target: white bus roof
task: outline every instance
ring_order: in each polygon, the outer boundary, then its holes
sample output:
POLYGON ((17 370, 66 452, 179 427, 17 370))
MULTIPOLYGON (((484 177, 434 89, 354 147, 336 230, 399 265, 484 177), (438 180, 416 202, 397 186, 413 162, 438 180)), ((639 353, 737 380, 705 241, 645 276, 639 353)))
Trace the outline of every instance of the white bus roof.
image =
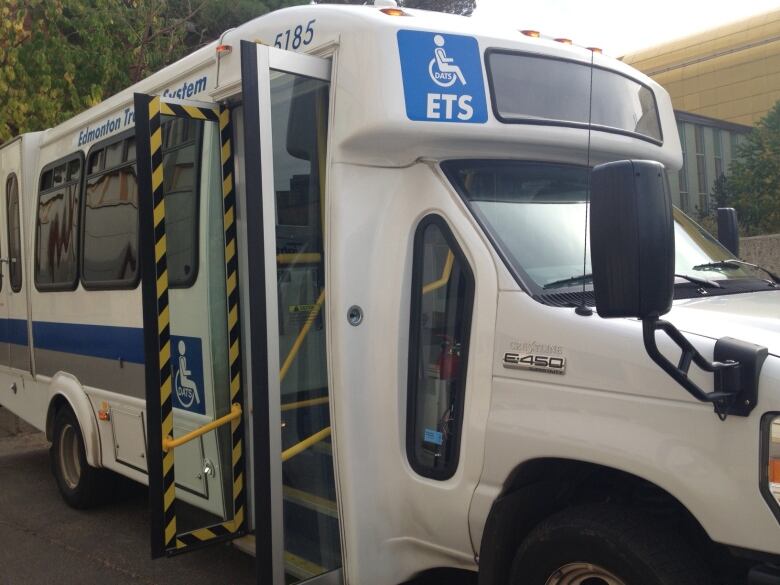
POLYGON ((61 154, 79 148, 88 149, 93 143, 132 127, 132 93, 136 92, 203 101, 230 99, 240 92, 240 42, 246 40, 273 46, 278 40, 292 50, 297 29, 310 43, 299 42, 298 51, 335 58, 333 77, 335 102, 332 111, 331 129, 334 161, 393 166, 409 164, 420 158, 436 159, 469 156, 542 158, 552 156, 582 163, 589 137, 584 129, 503 123, 494 116, 484 56, 487 49, 503 49, 535 55, 594 64, 638 81, 652 90, 658 105, 660 123, 664 136, 662 145, 616 133, 592 132, 592 163, 617 158, 646 158, 660 161, 672 168, 680 168, 681 156, 671 102, 666 91, 649 78, 620 61, 577 46, 559 43, 548 39, 527 37, 512 25, 501 29, 477 19, 426 11, 403 9, 406 16, 390 16, 379 6, 305 5, 268 13, 224 34, 222 40, 213 42, 46 133, 43 141, 61 154), (405 101, 402 65, 399 53, 399 30, 428 32, 474 39, 482 59, 480 66, 486 101, 486 119, 480 124, 436 123, 409 119, 405 101), (233 49, 217 61, 217 46, 221 43, 233 49))

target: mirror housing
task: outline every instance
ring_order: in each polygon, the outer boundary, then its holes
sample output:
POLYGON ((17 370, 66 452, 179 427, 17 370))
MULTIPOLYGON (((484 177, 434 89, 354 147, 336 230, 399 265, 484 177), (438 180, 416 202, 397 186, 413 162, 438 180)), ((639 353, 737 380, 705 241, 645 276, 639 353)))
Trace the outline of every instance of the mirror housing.
POLYGON ((730 251, 735 256, 733 257, 739 259, 739 234, 736 210, 733 208, 718 208, 717 213, 717 237, 720 243, 730 251))
POLYGON ((592 274, 597 313, 603 318, 630 317, 642 319, 644 345, 649 357, 697 400, 712 404, 718 417, 723 421, 729 415, 748 416, 757 402, 760 371, 767 354, 766 348, 728 338, 718 339, 715 348, 715 362, 704 358, 687 338, 671 323, 659 318, 671 309, 674 293, 675 247, 671 197, 663 165, 657 162, 624 160, 600 165, 593 168, 591 178, 590 230, 592 274), (681 350, 677 364, 672 363, 658 348, 656 338, 657 331, 665 333, 681 350), (713 375, 714 391, 707 392, 690 379, 689 371, 692 364, 713 375))
POLYGON ((671 197, 663 165, 654 161, 625 160, 599 165, 593 168, 591 181, 590 232, 593 281, 597 312, 602 317, 633 317, 641 319, 661 316, 671 309, 674 291, 674 274, 675 252, 671 197))

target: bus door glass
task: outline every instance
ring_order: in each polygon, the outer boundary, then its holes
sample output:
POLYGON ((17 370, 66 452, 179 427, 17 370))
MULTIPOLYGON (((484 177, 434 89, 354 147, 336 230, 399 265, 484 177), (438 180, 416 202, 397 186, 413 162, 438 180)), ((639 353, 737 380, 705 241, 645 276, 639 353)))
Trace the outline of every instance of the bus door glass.
POLYGON ((325 278, 326 253, 324 246, 326 187, 326 159, 331 61, 245 42, 241 44, 247 222, 262 224, 262 230, 248 229, 247 246, 249 277, 254 446, 257 450, 267 440, 268 477, 263 477, 255 464, 258 566, 265 554, 268 583, 295 583, 310 579, 330 583, 339 583, 341 563, 340 531, 331 440, 330 397, 326 353, 326 308, 328 290, 325 278))
POLYGON ((140 201, 150 499, 153 555, 172 554, 242 535, 245 525, 242 400, 234 202, 230 110, 211 105, 188 102, 167 102, 158 97, 135 94, 136 140, 140 201))

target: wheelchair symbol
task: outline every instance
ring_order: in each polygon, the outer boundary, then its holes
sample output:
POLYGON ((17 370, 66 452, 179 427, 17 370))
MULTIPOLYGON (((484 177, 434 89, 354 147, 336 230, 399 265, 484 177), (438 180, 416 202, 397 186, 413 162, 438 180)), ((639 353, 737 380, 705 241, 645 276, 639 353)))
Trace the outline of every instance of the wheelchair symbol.
POLYGON ((460 81, 462 85, 466 86, 466 81, 459 66, 454 64, 454 58, 448 57, 444 48, 445 41, 442 35, 437 34, 434 38, 434 42, 436 46, 434 50, 434 57, 429 64, 429 74, 432 80, 438 85, 442 87, 451 87, 456 81, 460 81))
POLYGON ((193 373, 187 368, 186 345, 182 339, 178 343, 179 359, 178 357, 179 366, 175 374, 174 385, 177 396, 181 405, 185 408, 190 408, 194 402, 200 404, 197 384, 188 377, 193 373))

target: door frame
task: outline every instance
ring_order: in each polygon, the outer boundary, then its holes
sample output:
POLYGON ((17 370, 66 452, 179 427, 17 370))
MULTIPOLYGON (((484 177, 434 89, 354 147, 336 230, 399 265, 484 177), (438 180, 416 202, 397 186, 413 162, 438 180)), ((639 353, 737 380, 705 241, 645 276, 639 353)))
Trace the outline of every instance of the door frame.
MULTIPOLYGON (((257 573, 257 584, 262 585, 281 585, 285 584, 282 473, 281 413, 278 305, 276 282, 276 226, 270 77, 273 70, 331 82, 331 60, 241 40, 241 71, 243 108, 245 217, 248 225, 260 225, 261 229, 246 229, 248 271, 246 278, 250 309, 248 323, 249 331, 265 331, 266 335, 252 336, 248 358, 251 374, 253 457, 253 480, 257 573), (260 161, 260 164, 247 164, 246 161, 260 161)), ((307 584, 335 585, 342 583, 342 569, 337 569, 306 581, 307 584)))
POLYGON ((232 148, 232 128, 230 111, 227 107, 186 100, 165 100, 158 96, 135 93, 134 97, 138 179, 146 385, 146 404, 152 557, 170 556, 239 537, 245 533, 246 515, 244 459, 243 400, 241 372, 239 303, 234 174, 232 148), (164 196, 161 115, 217 122, 220 135, 227 308, 231 412, 201 429, 220 423, 231 425, 232 450, 233 506, 234 516, 230 520, 180 535, 176 529, 174 448, 165 442, 173 436, 171 345, 164 196))

